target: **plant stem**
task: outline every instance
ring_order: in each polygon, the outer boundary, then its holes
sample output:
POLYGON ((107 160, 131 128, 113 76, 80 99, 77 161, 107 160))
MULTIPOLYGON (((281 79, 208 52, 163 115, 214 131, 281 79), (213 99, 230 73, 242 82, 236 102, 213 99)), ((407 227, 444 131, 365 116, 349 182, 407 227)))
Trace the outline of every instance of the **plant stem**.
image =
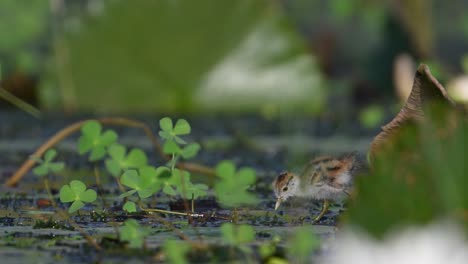
POLYGON ((70 217, 68 213, 60 208, 59 208, 54 199, 50 189, 48 180, 46 177, 44 180, 44 186, 51 201, 52 205, 59 215, 69 221, 70 225, 72 225, 86 240, 86 241, 98 251, 102 249, 90 235, 83 229, 70 217))
POLYGON ((96 185, 98 189, 98 193, 101 199, 103 208, 105 208, 107 207, 103 194, 103 189, 101 183, 100 175, 99 170, 96 163, 94 163, 94 167, 93 169, 96 181, 96 185))
POLYGON ((8 102, 9 102, 18 108, 24 111, 37 118, 41 118, 41 114, 40 110, 31 105, 12 94, 3 88, 0 87, 0 98, 2 98, 8 102))

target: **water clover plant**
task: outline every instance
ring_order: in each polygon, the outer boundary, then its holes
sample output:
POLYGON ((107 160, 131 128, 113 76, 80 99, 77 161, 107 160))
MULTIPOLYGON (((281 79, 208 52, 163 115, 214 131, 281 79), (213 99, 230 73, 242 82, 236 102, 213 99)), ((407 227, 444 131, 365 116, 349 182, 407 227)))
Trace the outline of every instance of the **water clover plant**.
POLYGON ((160 130, 159 134, 165 142, 163 148, 163 152, 166 154, 170 154, 174 156, 181 157, 185 159, 190 159, 197 155, 197 154, 200 149, 200 145, 197 143, 191 143, 184 147, 180 147, 187 144, 187 142, 179 136, 188 134, 192 131, 190 125, 185 119, 179 119, 174 126, 172 120, 167 117, 160 120, 160 130))
POLYGON ((205 184, 195 184, 191 183, 190 178, 190 173, 186 171, 183 171, 175 168, 169 178, 165 177, 162 177, 163 183, 163 192, 169 195, 174 196, 179 194, 186 198, 192 198, 192 194, 194 199, 195 199, 201 196, 205 196, 208 188, 205 184))
POLYGON ((65 166, 66 165, 62 162, 53 162, 53 160, 57 155, 57 151, 54 149, 49 149, 44 155, 44 159, 36 158, 35 159, 37 163, 38 161, 39 165, 33 169, 33 173, 38 176, 43 176, 48 174, 51 172, 56 173, 62 170, 65 166))
POLYGON ((130 213, 135 212, 136 212, 136 206, 135 202, 130 201, 126 201, 122 208, 122 209, 130 213))
POLYGON ((191 133, 191 128, 188 122, 184 119, 180 119, 177 121, 175 126, 173 126, 173 123, 171 119, 167 117, 161 119, 159 123, 160 125, 161 130, 159 134, 164 140, 169 141, 173 140, 174 141, 180 144, 186 144, 185 140, 184 140, 178 136, 182 135, 186 135, 191 133))
POLYGON ((230 207, 236 207, 245 204, 254 204, 258 201, 255 196, 247 191, 247 188, 251 185, 255 183, 256 179, 255 170, 248 168, 241 168, 237 173, 234 164, 230 161, 221 161, 216 168, 216 173, 219 179, 215 185, 216 196, 219 202, 225 206, 230 207))
POLYGON ((102 159, 106 154, 106 148, 108 147, 116 141, 118 137, 116 133, 112 130, 107 130, 102 133, 102 128, 101 124, 97 121, 92 120, 87 122, 82 126, 81 131, 82 133, 78 141, 78 151, 80 155, 90 152, 89 161, 96 161, 102 159))
POLYGON ((63 203, 67 203, 72 202, 72 203, 68 210, 69 213, 72 213, 80 209, 87 203, 91 203, 95 201, 97 197, 97 195, 95 191, 91 189, 87 189, 85 184, 78 180, 73 180, 68 184, 64 185, 60 190, 60 201, 63 203))
POLYGON ((130 168, 139 168, 143 166, 147 165, 147 157, 143 150, 136 148, 132 149, 127 155, 127 150, 125 146, 117 143, 113 143, 108 149, 108 153, 110 158, 106 159, 105 164, 107 169, 112 176, 117 177, 121 176, 123 170, 130 168))
POLYGON ((139 198, 145 198, 149 197, 155 193, 160 189, 161 183, 158 179, 158 176, 169 169, 161 167, 157 169, 152 166, 146 166, 141 168, 137 171, 132 169, 124 172, 120 179, 121 184, 128 187, 133 190, 131 190, 121 194, 121 197, 126 197, 138 192, 139 198))
POLYGON ((119 232, 120 234, 120 240, 123 241, 128 241, 129 243, 129 247, 134 248, 140 248, 143 246, 145 238, 149 235, 150 232, 148 228, 144 227, 141 226, 137 221, 133 219, 130 219, 125 221, 123 226, 121 227, 119 232))

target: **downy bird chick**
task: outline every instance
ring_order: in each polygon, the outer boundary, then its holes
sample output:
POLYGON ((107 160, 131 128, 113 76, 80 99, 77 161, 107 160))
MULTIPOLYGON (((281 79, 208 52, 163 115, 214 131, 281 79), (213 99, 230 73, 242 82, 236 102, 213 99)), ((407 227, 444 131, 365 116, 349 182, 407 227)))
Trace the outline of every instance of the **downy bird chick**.
POLYGON ((281 173, 273 182, 273 187, 276 198, 275 210, 277 210, 282 202, 293 196, 312 198, 318 200, 323 200, 323 204, 321 212, 312 220, 315 222, 319 221, 325 214, 328 209, 330 200, 336 200, 341 199, 347 196, 352 187, 353 177, 357 170, 358 166, 356 155, 352 154, 343 156, 339 158, 335 158, 328 156, 321 156, 311 161, 300 175, 296 175, 290 172, 281 173))

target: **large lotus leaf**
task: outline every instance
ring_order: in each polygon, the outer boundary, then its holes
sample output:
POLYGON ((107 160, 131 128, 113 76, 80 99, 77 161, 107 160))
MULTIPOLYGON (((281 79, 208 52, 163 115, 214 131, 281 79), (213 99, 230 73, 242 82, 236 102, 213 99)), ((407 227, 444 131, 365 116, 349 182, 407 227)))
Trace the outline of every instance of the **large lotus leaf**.
MULTIPOLYGON (((103 12, 98 16, 82 16, 74 24, 73 31, 63 35, 69 55, 68 76, 72 76, 72 86, 62 89, 74 89, 77 109, 94 111, 98 105, 101 111, 162 111, 166 112, 200 110, 253 110, 295 106, 313 111, 322 107, 324 87, 314 59, 307 51, 304 44, 280 11, 277 1, 261 0, 206 0, 200 1, 187 0, 129 1, 105 1, 103 12)), ((40 90, 45 94, 59 94, 53 84, 40 90)), ((58 102, 49 101, 45 105, 54 105, 58 102)))

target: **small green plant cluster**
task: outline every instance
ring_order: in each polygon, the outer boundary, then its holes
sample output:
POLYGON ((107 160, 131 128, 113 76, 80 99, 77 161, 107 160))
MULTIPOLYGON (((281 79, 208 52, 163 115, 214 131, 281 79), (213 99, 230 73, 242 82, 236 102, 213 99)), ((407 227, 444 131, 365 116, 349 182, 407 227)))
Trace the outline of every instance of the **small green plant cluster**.
MULTIPOLYGON (((207 195, 208 185, 192 182, 190 172, 177 168, 178 161, 194 158, 198 153, 201 146, 197 143, 188 143, 183 137, 189 135, 191 131, 191 126, 185 119, 179 119, 175 123, 168 117, 159 120, 160 129, 159 134, 163 142, 162 147, 163 152, 169 157, 168 162, 159 166, 149 165, 147 156, 143 150, 138 148, 129 149, 118 142, 118 136, 116 132, 109 129, 105 131, 98 121, 88 121, 81 126, 81 134, 78 140, 77 148, 80 155, 87 155, 88 161, 94 164, 96 169, 102 162, 109 176, 116 180, 122 191, 119 197, 123 200, 123 210, 129 213, 133 213, 139 210, 148 210, 142 207, 142 201, 160 192, 171 197, 187 199, 196 199, 207 195)), ((249 192, 248 188, 255 183, 256 179, 255 171, 249 168, 236 169, 235 165, 230 161, 222 161, 216 167, 216 181, 214 187, 216 198, 222 206, 232 208, 244 205, 251 205, 257 202, 256 197, 249 192)), ((61 187, 59 195, 61 203, 69 203, 68 212, 73 213, 77 212, 87 204, 95 202, 98 196, 95 190, 88 188, 85 183, 79 180, 73 180, 61 187)), ((254 240, 255 234, 251 226, 226 224, 221 229, 223 238, 227 244, 248 250, 241 245, 254 240)), ((128 241, 130 247, 138 248, 144 245, 145 238, 149 233, 149 229, 141 226, 136 220, 128 219, 120 229, 119 236, 122 241, 128 241)), ((41 176, 57 173, 65 167, 65 163, 53 161, 57 154, 56 150, 50 149, 45 154, 43 159, 35 158, 39 165, 33 171, 36 175, 41 176)), ((170 241, 163 246, 167 251, 168 258, 175 261, 183 255, 171 253, 173 247, 181 247, 180 243, 170 241)), ((96 173, 96 186, 101 183, 96 173)))

